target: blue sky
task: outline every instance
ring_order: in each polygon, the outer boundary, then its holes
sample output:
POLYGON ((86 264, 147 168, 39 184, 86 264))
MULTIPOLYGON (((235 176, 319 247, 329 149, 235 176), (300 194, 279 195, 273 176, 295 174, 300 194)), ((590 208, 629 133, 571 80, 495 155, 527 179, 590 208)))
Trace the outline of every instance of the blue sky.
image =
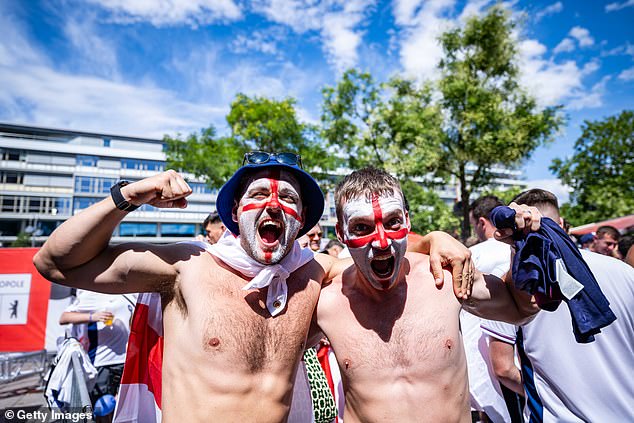
MULTIPOLYGON (((319 120, 322 87, 334 84, 343 71, 352 66, 371 72, 379 81, 398 74, 423 80, 435 77, 440 50, 435 38, 444 30, 462 24, 467 16, 483 13, 494 1, 402 0, 383 2, 357 0, 305 1, 259 0, 63 0, 36 1, 2 0, 0 4, 0 121, 62 128, 151 137, 189 133, 212 124, 225 131, 224 117, 236 92, 282 98, 290 96, 297 99, 300 118, 310 122, 319 120)), ((540 148, 523 167, 524 177, 531 185, 551 189, 564 199, 568 196, 547 169, 553 157, 569 156, 583 120, 598 120, 632 107, 634 95, 634 0, 589 1, 512 1, 504 3, 522 24, 516 35, 519 44, 523 85, 537 97, 541 105, 563 104, 570 121, 551 146, 540 148)))

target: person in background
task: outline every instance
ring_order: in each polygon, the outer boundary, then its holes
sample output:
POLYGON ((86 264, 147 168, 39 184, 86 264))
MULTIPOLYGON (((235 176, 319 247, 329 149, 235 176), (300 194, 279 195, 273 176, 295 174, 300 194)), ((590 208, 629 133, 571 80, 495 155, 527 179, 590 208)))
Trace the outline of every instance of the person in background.
POLYGON ((617 249, 618 242, 620 238, 620 234, 617 229, 609 225, 605 225, 598 228, 595 235, 593 243, 589 247, 590 251, 609 256, 614 257, 618 250, 617 249))
POLYGON ((590 249, 590 245, 594 242, 594 234, 590 233, 589 233, 582 235, 579 237, 579 241, 578 241, 581 246, 581 249, 588 250, 590 249))
POLYGON ((226 229, 220 218, 218 212, 214 211, 207 216, 203 222, 204 236, 202 240, 207 242, 210 244, 215 244, 220 238, 226 229))
POLYGON ((130 322, 136 303, 136 294, 116 295, 105 294, 84 290, 78 290, 76 298, 73 303, 60 315, 59 324, 72 324, 70 334, 79 340, 86 350, 92 363, 98 371, 97 382, 90 394, 93 406, 98 399, 106 395, 117 396, 125 360, 127 343, 130 332, 130 322))
MULTIPOLYGON (((634 396, 634 379, 628 376, 634 367, 634 269, 618 260, 585 250, 580 250, 581 255, 596 279, 617 319, 595 336, 595 341, 588 343, 578 343, 573 334, 570 314, 566 307, 560 305, 555 311, 538 313, 533 320, 509 331, 508 326, 492 321, 483 321, 481 327, 487 334, 511 345, 516 344, 521 358, 523 382, 531 422, 615 422, 632 421, 633 412, 632 403, 634 396)), ((553 193, 539 189, 531 189, 518 195, 513 201, 534 206, 545 216, 561 224, 557 198, 553 193)))
POLYGON ((618 245, 618 250, 620 255, 625 262, 634 267, 634 248, 632 248, 634 241, 634 235, 626 235, 621 238, 618 245))
POLYGON ((320 251, 323 253, 336 257, 338 257, 340 252, 342 251, 344 247, 342 243, 335 239, 333 239, 329 241, 324 250, 320 251))
POLYGON ((308 246, 311 250, 317 252, 320 250, 321 240, 323 236, 322 228, 319 224, 315 224, 307 233, 297 239, 301 247, 304 248, 308 246))
MULTIPOLYGON (((523 392, 520 372, 515 363, 514 347, 504 343, 498 343, 497 339, 488 337, 480 328, 482 319, 462 309, 460 316, 460 320, 468 367, 471 407, 483 414, 492 422, 523 422, 522 413, 523 392), (508 349, 504 355, 495 355, 505 359, 492 361, 490 350, 501 348, 508 349)), ((494 208, 505 204, 497 197, 492 195, 485 195, 473 201, 470 207, 470 221, 479 242, 469 247, 474 265, 479 271, 501 277, 508 271, 511 250, 509 245, 495 239, 496 228, 488 217, 494 208)), ((515 326, 506 323, 511 329, 515 326)), ((481 420, 486 421, 482 416, 481 420)))

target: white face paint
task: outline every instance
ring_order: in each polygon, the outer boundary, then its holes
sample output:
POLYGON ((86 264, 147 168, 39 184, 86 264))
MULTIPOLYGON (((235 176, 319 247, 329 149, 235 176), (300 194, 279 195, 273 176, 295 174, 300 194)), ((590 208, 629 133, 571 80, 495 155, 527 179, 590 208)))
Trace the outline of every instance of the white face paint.
POLYGON ((302 227, 302 205, 299 184, 292 174, 286 171, 269 168, 256 173, 251 178, 245 192, 240 199, 237 211, 237 218, 240 231, 241 245, 249 255, 257 261, 264 264, 274 264, 278 262, 291 250, 297 234, 302 227))
POLYGON ((360 197, 347 201, 343 207, 343 223, 342 228, 344 241, 348 246, 351 255, 357 267, 361 273, 374 288, 381 290, 388 290, 396 283, 407 247, 407 234, 409 230, 409 219, 406 213, 402 197, 399 192, 387 195, 375 196, 371 199, 360 197))

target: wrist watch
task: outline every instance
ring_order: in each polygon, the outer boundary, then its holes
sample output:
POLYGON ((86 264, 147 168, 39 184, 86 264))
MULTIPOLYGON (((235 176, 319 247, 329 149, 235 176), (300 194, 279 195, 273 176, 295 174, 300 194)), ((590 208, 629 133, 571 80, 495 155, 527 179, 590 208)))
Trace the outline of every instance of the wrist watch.
POLYGON ((122 180, 117 183, 110 188, 112 198, 117 208, 123 211, 130 212, 136 210, 139 206, 134 205, 127 201, 123 196, 121 192, 121 188, 129 184, 129 181, 122 180))

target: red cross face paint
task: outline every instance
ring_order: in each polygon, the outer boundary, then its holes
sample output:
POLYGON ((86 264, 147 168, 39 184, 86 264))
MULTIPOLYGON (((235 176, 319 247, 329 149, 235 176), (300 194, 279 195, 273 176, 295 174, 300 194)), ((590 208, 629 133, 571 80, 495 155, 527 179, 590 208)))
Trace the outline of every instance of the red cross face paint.
POLYGON ((247 253, 258 262, 265 264, 273 264, 279 262, 291 249, 298 233, 302 226, 302 206, 299 183, 289 172, 270 167, 256 173, 250 178, 246 189, 239 201, 237 215, 240 232, 241 244, 247 253))
POLYGON ((343 216, 344 220, 342 225, 344 240, 358 269, 374 288, 382 290, 388 290, 395 284, 407 247, 407 235, 409 231, 409 222, 401 194, 396 192, 389 195, 372 195, 371 199, 360 197, 347 201, 343 208, 343 216))

